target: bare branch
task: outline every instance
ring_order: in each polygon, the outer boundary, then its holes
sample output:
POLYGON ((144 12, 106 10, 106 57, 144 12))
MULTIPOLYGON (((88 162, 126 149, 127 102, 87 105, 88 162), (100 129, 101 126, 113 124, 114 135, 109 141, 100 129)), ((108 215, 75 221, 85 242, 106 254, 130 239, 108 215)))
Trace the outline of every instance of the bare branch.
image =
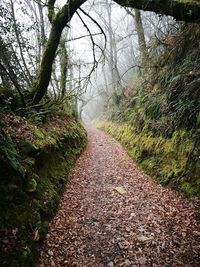
POLYGON ((86 16, 90 18, 97 26, 100 30, 104 37, 105 41, 103 50, 105 50, 106 49, 107 39, 106 35, 104 31, 98 22, 95 20, 81 8, 79 8, 84 14, 86 16))
POLYGON ((22 93, 20 89, 20 87, 18 83, 7 70, 0 61, 0 66, 2 69, 10 79, 17 90, 19 94, 21 101, 23 105, 24 107, 25 105, 25 101, 22 93))
MULTIPOLYGON (((90 35, 84 35, 79 37, 78 37, 66 40, 66 42, 68 42, 78 40, 86 37, 90 37, 90 35)), ((93 33, 92 36, 95 36, 100 35, 103 33, 93 33)))
POLYGON ((92 35, 89 28, 82 18, 78 12, 76 12, 77 14, 84 26, 87 30, 89 33, 90 38, 92 43, 92 47, 93 55, 94 63, 93 70, 97 67, 98 63, 96 59, 95 50, 95 43, 92 35))

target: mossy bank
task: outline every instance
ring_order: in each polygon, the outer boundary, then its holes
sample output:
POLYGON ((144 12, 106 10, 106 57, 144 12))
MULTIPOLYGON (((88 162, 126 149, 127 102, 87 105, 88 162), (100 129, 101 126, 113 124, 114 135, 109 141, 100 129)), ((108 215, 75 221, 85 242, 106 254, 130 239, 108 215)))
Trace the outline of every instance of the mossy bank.
POLYGON ((47 231, 48 220, 54 215, 57 209, 58 203, 69 173, 77 157, 85 147, 87 138, 85 130, 81 124, 72 118, 62 114, 57 114, 49 115, 44 123, 37 124, 33 121, 24 119, 16 116, 6 114, 1 116, 1 136, 0 151, 1 149, 0 162, 1 169, 0 176, 0 238, 1 242, 0 255, 0 260, 1 266, 31 266, 34 259, 37 244, 44 238, 47 231))
POLYGON ((199 147, 196 146, 194 133, 192 131, 188 131, 184 129, 180 129, 174 132, 170 138, 165 138, 162 136, 156 136, 154 135, 144 127, 138 134, 132 125, 125 123, 119 123, 104 121, 96 121, 94 125, 106 131, 121 143, 136 163, 148 174, 152 176, 163 185, 168 185, 181 192, 184 196, 189 197, 196 195, 200 195, 200 164, 199 159, 195 159, 198 155, 199 147))
POLYGON ((170 45, 156 44, 150 55, 151 66, 134 73, 130 87, 125 88, 120 92, 116 101, 113 95, 113 102, 107 104, 107 109, 98 117, 106 121, 100 121, 99 126, 108 132, 121 142, 131 156, 141 167, 144 170, 163 184, 169 185, 188 197, 200 194, 200 67, 200 49, 200 26, 192 24, 185 25, 180 23, 178 30, 172 34, 170 33, 164 37, 164 41, 170 38, 171 42, 170 45), (156 52, 161 49, 159 53, 156 52))

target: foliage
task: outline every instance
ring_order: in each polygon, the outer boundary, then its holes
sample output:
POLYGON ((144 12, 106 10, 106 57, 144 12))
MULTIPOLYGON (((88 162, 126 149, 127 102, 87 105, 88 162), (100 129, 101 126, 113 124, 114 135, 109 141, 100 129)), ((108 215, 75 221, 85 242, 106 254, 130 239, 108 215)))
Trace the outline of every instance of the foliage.
POLYGON ((0 185, 0 210, 1 214, 0 225, 1 252, 0 257, 1 266, 30 266, 31 264, 37 243, 43 239, 47 230, 47 220, 51 218, 56 211, 60 194, 67 179, 69 171, 74 163, 75 159, 80 153, 84 147, 86 142, 86 135, 85 131, 81 125, 70 117, 61 113, 59 114, 54 113, 47 116, 45 123, 35 123, 32 119, 27 120, 17 116, 7 114, 1 115, 1 125, 0 162, 1 166, 0 185))
POLYGON ((188 159, 194 148, 194 136, 191 131, 188 131, 179 129, 174 132, 171 138, 165 138, 161 136, 154 136, 151 131, 146 131, 145 126, 140 133, 135 132, 134 127, 129 124, 122 124, 105 121, 96 121, 95 125, 99 128, 103 129, 117 139, 125 148, 134 161, 139 164, 141 168, 154 177, 161 183, 165 185, 169 184, 181 192, 188 197, 198 194, 200 194, 200 183, 199 170, 200 165, 193 163, 188 170, 188 159))
POLYGON ((70 182, 64 191, 57 214, 50 224, 49 233, 39 253, 39 260, 35 266, 81 266, 85 267, 116 266, 126 267, 141 266, 191 266, 195 267, 199 266, 198 248, 199 244, 199 218, 197 209, 198 202, 191 203, 172 191, 157 184, 140 170, 130 159, 118 142, 104 133, 87 125, 90 132, 89 144, 70 175, 70 182))
POLYGON ((200 179, 199 174, 199 156, 200 145, 199 141, 200 111, 200 71, 199 66, 200 56, 199 49, 200 29, 199 25, 182 25, 177 33, 173 36, 166 36, 162 44, 167 41, 168 42, 158 57, 157 52, 159 44, 151 50, 151 60, 154 64, 145 72, 145 77, 138 75, 133 82, 132 89, 132 94, 128 97, 122 95, 120 106, 116 109, 112 109, 108 117, 105 113, 103 119, 111 121, 100 126, 110 133, 122 143, 136 162, 148 173, 154 176, 163 184, 169 184, 182 192, 187 196, 195 195, 200 193, 199 183, 200 179))

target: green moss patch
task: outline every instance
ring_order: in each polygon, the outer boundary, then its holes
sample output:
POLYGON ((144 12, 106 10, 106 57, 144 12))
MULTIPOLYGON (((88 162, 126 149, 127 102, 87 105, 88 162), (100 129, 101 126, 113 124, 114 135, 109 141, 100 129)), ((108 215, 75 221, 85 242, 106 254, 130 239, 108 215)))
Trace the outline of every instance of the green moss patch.
POLYGON ((15 130, 6 128, 7 134, 5 134, 5 123, 1 133, 4 140, 0 145, 1 150, 5 152, 0 157, 0 164, 1 168, 0 179, 0 246, 0 260, 1 266, 18 267, 31 266, 34 259, 36 246, 43 240, 47 231, 47 222, 55 213, 58 206, 60 195, 62 192, 70 171, 77 157, 81 152, 85 146, 87 138, 85 130, 81 124, 66 116, 61 114, 55 115, 49 118, 48 122, 42 125, 36 125, 32 122, 24 122, 19 126, 26 129, 22 137, 17 138, 15 130))
POLYGON ((191 197, 200 193, 200 166, 199 161, 192 161, 192 165, 190 164, 190 155, 192 154, 195 145, 193 132, 182 129, 177 130, 173 133, 171 138, 165 138, 162 136, 154 136, 149 130, 149 132, 145 129, 139 133, 136 132, 133 126, 124 123, 122 124, 105 121, 96 121, 95 123, 96 127, 103 129, 111 135, 122 144, 134 161, 148 174, 152 176, 162 184, 166 185, 170 184, 174 188, 178 190, 187 197, 191 197))

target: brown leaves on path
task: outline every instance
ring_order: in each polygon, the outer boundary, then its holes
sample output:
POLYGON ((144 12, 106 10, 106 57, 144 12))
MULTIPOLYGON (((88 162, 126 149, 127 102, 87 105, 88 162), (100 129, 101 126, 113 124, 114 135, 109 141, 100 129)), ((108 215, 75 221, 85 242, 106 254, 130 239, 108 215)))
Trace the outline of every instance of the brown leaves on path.
POLYGON ((50 229, 40 253, 40 258, 37 267, 49 266, 90 267, 101 267, 105 266, 112 267, 118 266, 127 267, 145 266, 176 267, 200 267, 200 240, 199 215, 194 204, 183 199, 171 190, 155 183, 152 179, 139 170, 120 145, 113 139, 104 133, 88 126, 89 141, 86 149, 79 159, 71 174, 69 182, 66 186, 57 214, 50 224, 50 229))

